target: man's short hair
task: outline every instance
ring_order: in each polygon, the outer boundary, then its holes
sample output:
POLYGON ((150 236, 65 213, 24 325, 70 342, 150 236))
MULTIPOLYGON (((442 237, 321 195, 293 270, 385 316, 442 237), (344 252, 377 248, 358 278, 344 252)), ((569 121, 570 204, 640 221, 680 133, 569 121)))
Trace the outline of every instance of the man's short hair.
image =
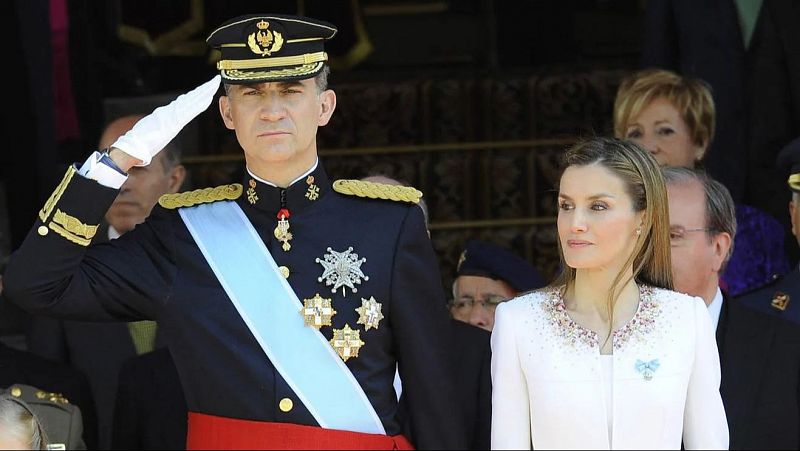
POLYGON ((721 183, 715 180, 702 170, 679 167, 666 167, 661 169, 668 186, 695 181, 703 187, 705 198, 705 220, 706 234, 709 240, 719 233, 728 233, 731 238, 731 246, 723 264, 722 271, 733 253, 737 225, 735 205, 728 189, 721 183))
POLYGON ((182 154, 182 150, 180 145, 174 142, 174 140, 166 145, 164 148, 158 155, 162 155, 162 163, 164 171, 167 172, 171 171, 173 168, 181 163, 182 154))

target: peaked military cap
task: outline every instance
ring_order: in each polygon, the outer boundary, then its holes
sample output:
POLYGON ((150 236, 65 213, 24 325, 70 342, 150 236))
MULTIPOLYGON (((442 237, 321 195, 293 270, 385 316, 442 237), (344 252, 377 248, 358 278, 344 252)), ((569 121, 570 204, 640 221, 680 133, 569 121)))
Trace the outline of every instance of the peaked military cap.
POLYGON ((212 32, 206 40, 209 45, 221 51, 221 58, 217 66, 224 83, 234 84, 298 80, 312 78, 322 70, 329 57, 324 50, 324 41, 332 38, 337 32, 336 27, 329 23, 309 18, 298 16, 264 14, 241 16, 231 19, 212 32))
POLYGON ((26 410, 35 416, 44 431, 49 442, 48 449, 86 450, 86 446, 82 438, 83 430, 83 422, 81 410, 75 405, 70 404, 64 396, 58 393, 49 393, 32 386, 21 384, 15 384, 5 389, 0 389, 0 395, 15 401, 26 410))
POLYGON ((792 191, 800 192, 800 136, 789 143, 779 152, 776 163, 779 169, 785 173, 788 173, 788 178, 787 182, 792 191))
POLYGON ((468 275, 485 277, 506 282, 513 289, 519 293, 539 288, 545 285, 543 278, 533 266, 525 260, 508 250, 494 244, 477 240, 470 240, 465 247, 460 257, 457 269, 457 276, 468 275))

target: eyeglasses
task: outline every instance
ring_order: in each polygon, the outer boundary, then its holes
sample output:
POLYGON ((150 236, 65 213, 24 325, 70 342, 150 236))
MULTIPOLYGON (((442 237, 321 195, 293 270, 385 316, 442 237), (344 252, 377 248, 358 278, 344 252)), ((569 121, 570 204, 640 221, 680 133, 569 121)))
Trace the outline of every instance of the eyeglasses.
POLYGON ((491 297, 484 300, 480 299, 477 300, 469 298, 460 299, 451 301, 451 306, 458 312, 463 314, 470 313, 476 304, 480 306, 487 311, 494 312, 496 308, 499 304, 508 300, 508 298, 497 296, 491 297))
POLYGON ((700 228, 693 228, 687 229, 680 227, 671 227, 669 233, 670 241, 672 245, 679 245, 685 242, 686 238, 686 234, 693 232, 710 232, 714 230, 708 227, 700 228))

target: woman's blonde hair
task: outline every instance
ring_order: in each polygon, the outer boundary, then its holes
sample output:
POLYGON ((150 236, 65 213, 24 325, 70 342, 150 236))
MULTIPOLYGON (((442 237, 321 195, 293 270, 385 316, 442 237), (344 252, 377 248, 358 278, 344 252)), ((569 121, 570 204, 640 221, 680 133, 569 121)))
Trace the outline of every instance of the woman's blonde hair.
POLYGON ((678 111, 689 130, 692 141, 697 145, 708 147, 713 139, 715 128, 715 107, 710 87, 705 81, 696 78, 684 77, 670 71, 659 69, 648 69, 634 73, 623 79, 617 91, 613 113, 614 133, 617 138, 625 138, 626 130, 630 124, 653 100, 662 97, 669 101, 678 111))
MULTIPOLYGON (((613 281, 607 302, 608 313, 613 322, 613 307, 620 292, 630 279, 623 280, 627 272, 626 268, 631 267, 634 281, 670 290, 673 288, 669 231, 668 203, 665 182, 658 164, 653 155, 631 142, 614 138, 594 138, 579 142, 566 152, 563 159, 563 169, 597 164, 607 169, 622 180, 630 197, 634 212, 644 212, 640 234, 633 251, 620 272, 613 281)), ((563 287, 565 294, 574 283, 577 271, 566 264, 562 247, 559 239, 559 252, 562 270, 552 286, 563 287)))
POLYGON ((36 450, 43 450, 47 449, 48 441, 47 437, 37 417, 30 409, 25 402, 7 394, 2 394, 0 397, 0 431, 3 431, 4 437, 15 437, 24 442, 28 443, 29 449, 36 450))

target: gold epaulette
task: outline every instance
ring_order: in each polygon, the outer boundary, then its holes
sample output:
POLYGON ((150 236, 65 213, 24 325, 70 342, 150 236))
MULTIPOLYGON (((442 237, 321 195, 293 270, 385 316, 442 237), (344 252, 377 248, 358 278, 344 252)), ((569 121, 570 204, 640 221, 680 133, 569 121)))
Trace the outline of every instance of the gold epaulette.
POLYGON ((418 204, 423 194, 422 192, 413 187, 386 184, 357 180, 350 180, 344 179, 335 181, 333 185, 334 190, 342 194, 375 199, 381 199, 418 204))
POLYGON ((185 207, 190 207, 195 205, 225 200, 235 200, 239 198, 243 192, 243 188, 241 184, 231 184, 227 185, 223 185, 213 188, 205 188, 181 193, 171 194, 165 194, 159 198, 159 205, 167 209, 173 209, 185 207))

